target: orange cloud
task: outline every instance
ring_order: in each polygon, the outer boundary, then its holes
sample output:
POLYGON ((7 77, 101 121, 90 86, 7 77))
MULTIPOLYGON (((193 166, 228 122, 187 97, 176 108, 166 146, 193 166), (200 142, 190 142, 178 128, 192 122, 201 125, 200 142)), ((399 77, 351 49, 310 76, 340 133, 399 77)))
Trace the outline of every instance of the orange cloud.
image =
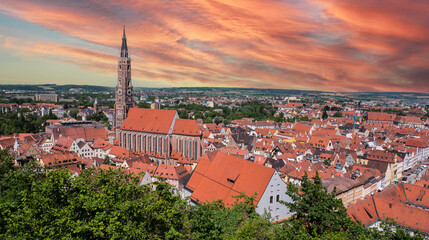
MULTIPOLYGON (((156 82, 172 86, 217 86, 313 89, 335 91, 408 91, 429 92, 427 80, 429 66, 427 57, 429 53, 429 6, 423 1, 393 0, 363 0, 358 2, 349 0, 286 1, 268 0, 216 0, 170 1, 166 4, 158 1, 53 1, 42 0, 37 2, 4 0, 0 4, 0 8, 7 14, 58 32, 96 44, 113 48, 119 48, 122 25, 126 24, 129 47, 133 58, 133 76, 135 81, 156 82)), ((53 59, 77 65, 83 68, 114 74, 117 57, 80 46, 68 46, 62 43, 55 44, 27 42, 28 51, 35 55, 50 55, 53 59)), ((4 44, 4 48, 10 49, 15 46, 4 44)))

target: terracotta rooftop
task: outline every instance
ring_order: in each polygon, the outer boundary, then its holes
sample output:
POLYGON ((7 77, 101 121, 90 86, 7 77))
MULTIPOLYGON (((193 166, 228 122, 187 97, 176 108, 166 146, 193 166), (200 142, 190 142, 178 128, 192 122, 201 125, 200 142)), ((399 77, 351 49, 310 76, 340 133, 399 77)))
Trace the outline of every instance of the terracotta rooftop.
POLYGON ((376 194, 354 204, 349 205, 347 210, 349 215, 354 219, 365 225, 369 225, 381 219, 391 218, 400 225, 406 227, 419 230, 427 234, 429 233, 429 211, 427 205, 428 199, 424 200, 425 196, 422 192, 428 190, 418 186, 402 183, 397 186, 391 185, 381 192, 376 194))
POLYGON ((92 148, 96 149, 100 148, 104 150, 110 149, 113 145, 112 145, 103 139, 99 138, 96 138, 93 143, 92 146, 92 148))
POLYGON ((190 174, 184 166, 178 166, 170 165, 160 164, 156 170, 154 176, 165 178, 173 180, 180 180, 188 176, 190 174))
POLYGON ((45 166, 55 166, 72 164, 76 164, 76 163, 81 161, 82 160, 76 153, 72 152, 73 153, 64 153, 50 154, 42 155, 40 158, 44 165, 45 166))
POLYGON ((128 117, 124 121, 122 124, 121 129, 124 130, 140 131, 144 132, 159 133, 167 134, 169 131, 173 123, 173 121, 177 113, 175 110, 146 109, 140 108, 131 108, 128 113, 128 117))
POLYGON ((199 136, 201 135, 201 131, 200 131, 198 126, 195 120, 187 119, 177 119, 175 122, 173 130, 173 134, 184 135, 199 136))
POLYGON ((267 186, 271 178, 274 173, 274 169, 265 167, 248 161, 243 159, 219 152, 216 152, 209 155, 205 155, 199 159, 199 162, 191 177, 186 187, 192 191, 191 199, 195 201, 204 202, 211 202, 220 199, 226 204, 233 204, 236 199, 232 197, 244 192, 247 197, 257 193, 255 200, 256 204, 259 201, 267 186))
POLYGON ((54 152, 61 152, 65 153, 65 152, 69 151, 74 141, 74 139, 67 137, 60 137, 54 145, 52 146, 51 151, 54 152))

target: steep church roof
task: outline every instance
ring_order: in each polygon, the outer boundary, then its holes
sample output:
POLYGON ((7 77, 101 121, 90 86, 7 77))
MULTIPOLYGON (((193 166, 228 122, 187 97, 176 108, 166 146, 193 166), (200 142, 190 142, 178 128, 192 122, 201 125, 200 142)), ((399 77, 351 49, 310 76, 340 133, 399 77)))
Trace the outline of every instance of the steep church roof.
POLYGON ((178 113, 174 110, 149 109, 137 108, 129 108, 128 117, 124 121, 121 126, 121 130, 126 130, 147 132, 164 134, 168 134, 175 118, 178 113))

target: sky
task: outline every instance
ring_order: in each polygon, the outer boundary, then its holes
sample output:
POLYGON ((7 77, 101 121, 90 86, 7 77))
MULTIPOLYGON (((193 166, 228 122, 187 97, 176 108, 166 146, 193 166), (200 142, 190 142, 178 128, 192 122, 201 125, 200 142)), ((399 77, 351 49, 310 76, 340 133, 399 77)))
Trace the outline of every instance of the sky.
POLYGON ((117 63, 124 24, 132 61, 132 83, 138 87, 191 87, 198 86, 264 88, 357 92, 366 91, 420 92, 429 93, 429 0, 217 0, 54 0, 0 0, 0 84, 82 84, 106 86, 115 86, 117 77, 117 63))

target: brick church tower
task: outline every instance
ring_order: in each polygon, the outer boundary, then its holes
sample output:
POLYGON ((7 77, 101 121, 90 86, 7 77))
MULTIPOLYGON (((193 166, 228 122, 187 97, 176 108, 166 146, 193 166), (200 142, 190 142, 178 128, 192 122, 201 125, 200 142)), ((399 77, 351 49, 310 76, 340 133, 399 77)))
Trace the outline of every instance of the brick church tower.
POLYGON ((124 120, 126 119, 129 109, 134 106, 133 97, 133 89, 131 81, 131 60, 129 56, 127 45, 127 41, 125 33, 125 26, 124 26, 122 42, 120 56, 118 60, 118 78, 117 85, 115 93, 115 115, 114 122, 115 136, 117 140, 120 137, 119 130, 124 120))

